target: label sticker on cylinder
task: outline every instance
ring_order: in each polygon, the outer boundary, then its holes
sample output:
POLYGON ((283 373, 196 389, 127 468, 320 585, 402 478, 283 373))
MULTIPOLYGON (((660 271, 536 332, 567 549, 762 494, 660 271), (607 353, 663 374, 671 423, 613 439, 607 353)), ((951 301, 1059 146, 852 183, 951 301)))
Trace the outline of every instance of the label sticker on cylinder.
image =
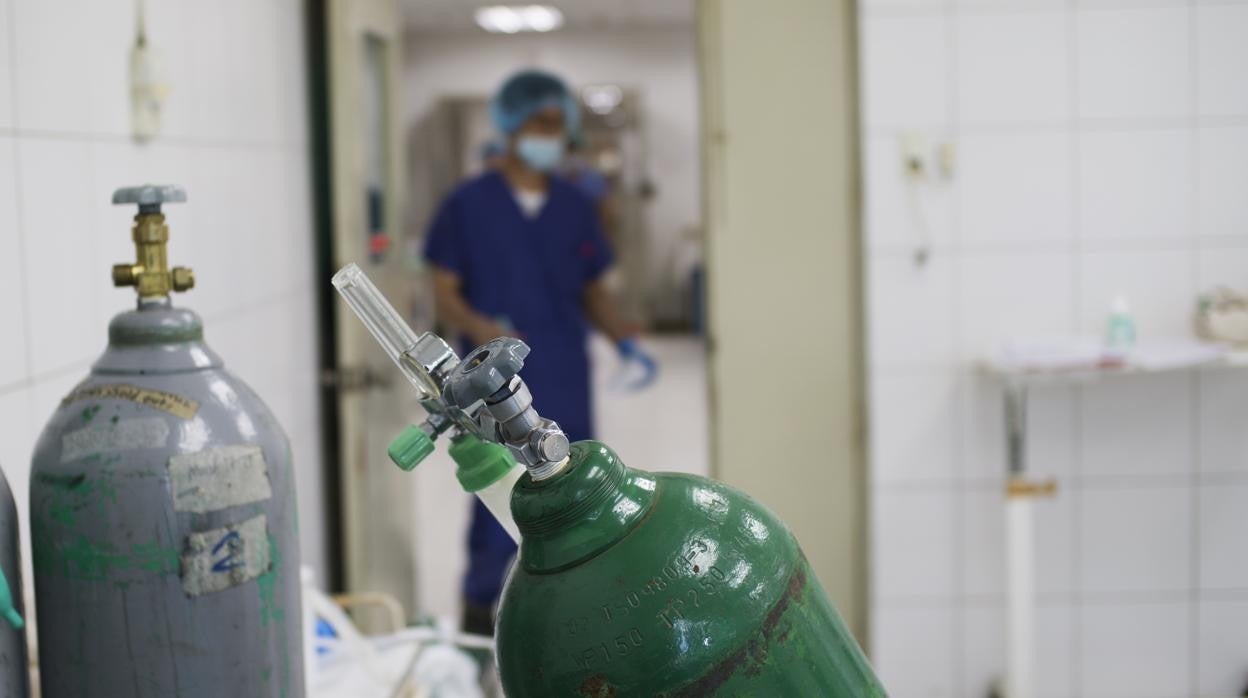
POLYGON ((174 455, 168 461, 174 510, 202 513, 270 499, 272 492, 262 448, 252 445, 233 445, 208 449, 194 453, 174 455))
POLYGON ((259 577, 269 570, 271 557, 266 517, 261 515, 237 524, 201 532, 194 532, 187 536, 186 545, 181 560, 181 575, 184 592, 189 596, 198 596, 221 591, 259 577))
POLYGON ((85 399, 115 399, 133 402, 164 411, 184 419, 191 419, 198 411, 199 403, 183 396, 172 393, 125 384, 100 384, 73 391, 61 401, 62 406, 85 399))
POLYGON ((151 448, 162 448, 166 446, 170 430, 163 417, 149 417, 123 420, 107 424, 88 427, 64 434, 62 438, 61 462, 65 463, 90 456, 104 453, 151 448))

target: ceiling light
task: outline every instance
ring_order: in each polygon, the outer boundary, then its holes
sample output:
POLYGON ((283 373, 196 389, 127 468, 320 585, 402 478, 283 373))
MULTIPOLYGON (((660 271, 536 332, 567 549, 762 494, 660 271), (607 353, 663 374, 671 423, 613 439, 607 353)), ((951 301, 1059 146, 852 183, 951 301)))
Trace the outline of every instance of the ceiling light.
POLYGON ((480 7, 474 13, 475 23, 487 32, 513 34, 521 32, 548 32, 560 28, 564 22, 562 12, 555 7, 544 5, 532 5, 518 6, 497 5, 480 7))
POLYGON ((609 114, 620 105, 623 99, 623 93, 620 87, 613 85, 591 85, 582 89, 582 98, 586 106, 591 112, 601 115, 609 114))

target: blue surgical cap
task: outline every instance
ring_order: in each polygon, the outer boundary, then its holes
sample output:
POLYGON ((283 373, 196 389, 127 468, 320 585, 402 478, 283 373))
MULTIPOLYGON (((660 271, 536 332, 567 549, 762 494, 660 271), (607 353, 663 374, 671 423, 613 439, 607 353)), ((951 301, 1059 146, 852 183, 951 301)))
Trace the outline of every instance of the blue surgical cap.
POLYGON ((552 74, 537 70, 525 70, 512 75, 497 92, 490 104, 490 115, 497 129, 506 136, 512 134, 536 112, 552 106, 563 110, 564 128, 567 133, 576 133, 579 126, 579 113, 575 99, 562 80, 552 74))

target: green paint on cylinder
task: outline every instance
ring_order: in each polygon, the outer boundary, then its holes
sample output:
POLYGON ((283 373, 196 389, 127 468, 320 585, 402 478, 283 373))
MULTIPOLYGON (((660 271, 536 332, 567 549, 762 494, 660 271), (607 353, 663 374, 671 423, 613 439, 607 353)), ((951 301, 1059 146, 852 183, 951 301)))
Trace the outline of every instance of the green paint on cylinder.
MULTIPOLYGON (((291 681, 291 666, 289 654, 289 642, 282 622, 287 612, 277 600, 281 565, 281 551, 275 538, 269 534, 268 541, 270 552, 270 569, 255 579, 260 605, 260 622, 262 627, 266 627, 273 623, 277 625, 281 675, 279 689, 281 696, 289 696, 291 681)), ((272 667, 265 667, 260 675, 266 683, 272 678, 272 667)))
POLYGON ((101 544, 78 535, 71 541, 58 545, 52 543, 41 526, 32 526, 32 547, 40 553, 35 557, 36 574, 53 574, 69 578, 87 581, 124 581, 114 578, 124 573, 138 573, 177 576, 180 568, 180 555, 178 550, 150 544, 136 544, 124 551, 107 544, 101 544))

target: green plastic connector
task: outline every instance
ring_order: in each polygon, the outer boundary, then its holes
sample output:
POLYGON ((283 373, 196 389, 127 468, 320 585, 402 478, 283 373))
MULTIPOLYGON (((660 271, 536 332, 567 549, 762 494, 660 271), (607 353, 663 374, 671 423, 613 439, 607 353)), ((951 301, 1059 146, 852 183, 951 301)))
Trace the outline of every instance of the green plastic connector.
POLYGON ((11 591, 6 578, 2 570, 0 570, 0 614, 10 625, 14 630, 21 630, 24 626, 24 620, 14 607, 11 591))
POLYGON ((517 464, 514 458, 506 448, 497 444, 489 443, 468 435, 461 435, 454 438, 449 448, 449 454, 457 464, 456 477, 464 490, 471 493, 480 491, 500 480, 517 464))
POLYGON ((393 463, 405 471, 410 471, 435 450, 434 440, 423 430, 417 426, 409 426, 391 443, 388 449, 388 454, 393 463))

